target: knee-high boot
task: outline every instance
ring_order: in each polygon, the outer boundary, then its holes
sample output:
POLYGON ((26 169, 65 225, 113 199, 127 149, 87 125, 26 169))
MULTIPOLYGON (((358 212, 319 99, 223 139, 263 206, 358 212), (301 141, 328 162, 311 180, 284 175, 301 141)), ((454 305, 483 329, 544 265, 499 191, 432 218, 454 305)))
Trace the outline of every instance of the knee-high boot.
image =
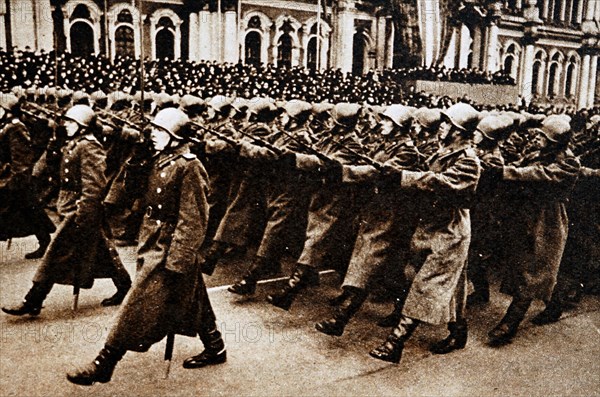
POLYGON ((431 346, 430 351, 435 354, 446 354, 459 349, 463 349, 466 345, 468 337, 468 328, 466 320, 462 319, 455 321, 448 324, 448 330, 450 331, 450 335, 443 340, 431 346))
POLYGON ((402 355, 404 344, 410 337, 419 324, 418 321, 402 315, 398 324, 393 330, 384 343, 378 347, 372 350, 369 354, 376 359, 394 363, 399 363, 402 355))
POLYGON ((531 304, 532 299, 519 297, 514 297, 505 315, 498 325, 488 333, 490 340, 490 344, 497 346, 510 343, 516 334, 519 326, 526 314, 531 304))
POLYGON ((278 293, 267 296, 267 301, 271 304, 285 310, 289 310, 298 293, 310 286, 319 285, 319 272, 313 267, 301 264, 298 264, 294 272, 288 281, 288 283, 278 293))
POLYGON ((251 266, 241 280, 240 280, 230 287, 228 289, 229 292, 240 295, 247 295, 255 293, 257 283, 260 278, 270 277, 276 275, 281 269, 280 261, 257 256, 251 266))
POLYGON ((124 350, 119 349, 106 345, 100 352, 96 359, 84 367, 68 373, 66 378, 72 383, 84 386, 90 386, 97 382, 102 383, 106 383, 111 380, 114 369, 117 364, 125 354, 124 350))
POLYGON ((343 289, 347 297, 343 303, 337 308, 333 318, 318 323, 314 326, 318 331, 328 335, 339 336, 343 334, 345 327, 351 319, 362 306, 368 295, 365 289, 355 287, 347 286, 343 289))
POLYGON ((34 282, 32 288, 29 290, 24 299, 19 305, 12 307, 3 307, 2 311, 10 315, 21 316, 27 314, 34 316, 39 315, 41 311, 43 302, 48 294, 51 290, 53 285, 52 283, 44 283, 34 282))
POLYGON ((43 233, 36 236, 38 240, 39 248, 34 251, 26 254, 24 259, 38 259, 43 257, 51 241, 51 237, 49 233, 43 233))

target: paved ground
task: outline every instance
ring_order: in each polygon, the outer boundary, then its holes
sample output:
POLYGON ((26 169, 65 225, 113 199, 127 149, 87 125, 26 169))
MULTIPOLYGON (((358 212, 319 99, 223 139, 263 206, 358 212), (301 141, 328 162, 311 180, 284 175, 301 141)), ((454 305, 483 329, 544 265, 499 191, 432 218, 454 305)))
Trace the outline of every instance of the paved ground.
MULTIPOLYGON (((100 301, 115 291, 109 280, 98 280, 93 289, 82 292, 79 312, 71 313, 71 288, 57 285, 46 300, 44 309, 38 318, 17 318, 0 314, 0 396, 53 396, 57 395, 132 396, 178 395, 311 396, 383 395, 505 396, 600 396, 600 298, 586 296, 580 306, 554 325, 537 327, 526 321, 512 345, 495 349, 486 345, 486 333, 501 316, 508 303, 507 298, 495 292, 490 305, 470 314, 470 338, 466 349, 446 356, 432 356, 427 349, 429 344, 445 336, 445 329, 427 326, 419 329, 406 347, 402 361, 398 366, 369 358, 368 352, 385 338, 387 330, 376 327, 372 321, 390 310, 390 304, 369 302, 340 338, 330 337, 314 331, 314 322, 328 316, 330 309, 324 301, 336 294, 336 275, 326 274, 322 286, 301 297, 288 314, 263 302, 267 293, 277 287, 277 282, 264 283, 253 298, 237 299, 223 288, 233 282, 243 266, 239 261, 221 266, 213 277, 207 280, 211 296, 228 348, 228 363, 199 370, 184 370, 180 362, 201 350, 201 343, 193 338, 177 337, 171 376, 164 381, 163 341, 144 354, 129 353, 118 366, 111 383, 87 388, 71 385, 64 377, 68 369, 93 359, 103 344, 116 309, 99 307, 100 301)), ((38 262, 22 260, 23 254, 36 248, 35 238, 14 240, 9 251, 6 243, 0 243, 0 306, 18 302, 26 293, 38 262)), ((130 272, 134 271, 134 249, 122 248, 120 254, 130 272)), ((530 311, 529 318, 541 309, 539 302, 530 311)))

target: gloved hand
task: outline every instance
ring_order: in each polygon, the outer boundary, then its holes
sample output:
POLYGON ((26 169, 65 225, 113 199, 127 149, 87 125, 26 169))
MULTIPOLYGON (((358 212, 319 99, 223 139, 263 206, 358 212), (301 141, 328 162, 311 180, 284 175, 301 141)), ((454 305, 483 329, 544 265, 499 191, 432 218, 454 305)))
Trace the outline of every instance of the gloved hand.
POLYGON ((327 161, 324 171, 324 178, 326 183, 338 184, 342 182, 343 178, 343 167, 341 163, 335 160, 327 161))
POLYGON ((285 152, 279 156, 278 162, 280 166, 284 169, 295 169, 296 167, 296 154, 293 152, 285 152))

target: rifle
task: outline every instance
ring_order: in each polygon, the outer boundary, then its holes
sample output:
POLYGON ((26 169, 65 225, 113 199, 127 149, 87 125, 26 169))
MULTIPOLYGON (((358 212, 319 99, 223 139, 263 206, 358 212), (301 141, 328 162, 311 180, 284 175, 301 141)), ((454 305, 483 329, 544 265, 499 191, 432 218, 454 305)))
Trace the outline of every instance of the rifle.
POLYGON ((353 155, 359 159, 366 162, 368 165, 372 166, 381 172, 385 169, 384 165, 371 158, 360 153, 348 147, 340 142, 336 141, 332 139, 333 144, 338 146, 346 150, 353 155))
POLYGON ((212 135, 213 135, 222 140, 233 146, 237 146, 238 142, 215 130, 206 127, 200 124, 195 122, 194 122, 189 123, 193 126, 198 128, 212 135))
POLYGON ((311 146, 307 144, 291 134, 290 134, 282 129, 283 130, 279 130, 285 135, 310 152, 310 154, 314 155, 326 163, 329 163, 335 161, 330 158, 324 154, 320 152, 311 146))
POLYGON ((240 129, 238 132, 242 135, 252 140, 256 145, 264 147, 270 150, 276 154, 276 155, 281 156, 284 152, 279 148, 266 141, 252 135, 240 129))
MULTIPOLYGON (((131 128, 139 131, 143 131, 143 127, 136 124, 128 120, 122 118, 108 111, 107 111, 100 109, 96 109, 100 114, 104 115, 124 124, 125 125, 131 128)), ((147 124, 148 120, 145 116, 143 116, 142 120, 147 124)))

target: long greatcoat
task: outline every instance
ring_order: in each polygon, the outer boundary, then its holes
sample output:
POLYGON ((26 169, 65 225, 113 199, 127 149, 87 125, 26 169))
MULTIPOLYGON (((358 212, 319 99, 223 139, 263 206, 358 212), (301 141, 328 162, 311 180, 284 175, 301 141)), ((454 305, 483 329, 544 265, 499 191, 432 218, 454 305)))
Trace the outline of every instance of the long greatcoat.
POLYGON ((206 298, 206 291, 197 259, 198 252, 205 236, 209 211, 207 199, 209 188, 208 176, 201 162, 184 146, 162 153, 155 159, 148 178, 147 191, 142 200, 147 211, 143 221, 139 237, 137 267, 137 274, 132 288, 121 306, 106 343, 111 346, 133 351, 145 351, 153 344, 161 340, 170 332, 191 336, 195 336, 201 328, 202 320, 201 302, 206 298))
POLYGON ((518 166, 506 166, 503 170, 503 187, 514 201, 504 219, 511 227, 509 239, 512 254, 507 257, 507 272, 502 285, 501 291, 513 296, 535 299, 549 300, 556 282, 558 272, 568 233, 568 221, 566 205, 576 182, 580 167, 580 163, 569 150, 556 155, 552 154, 528 157, 518 166))
POLYGON ((0 154, 0 240, 4 240, 17 237, 23 237, 38 233, 40 234, 51 233, 55 231, 55 226, 44 211, 41 204, 37 199, 31 175, 35 162, 39 156, 34 146, 33 140, 26 126, 17 118, 7 124, 0 132, 0 143, 2 154, 0 154))
POLYGON ((411 285, 403 310, 403 315, 414 319, 433 324, 440 324, 456 321, 458 300, 457 287, 465 288, 463 271, 466 264, 471 236, 469 202, 474 194, 481 172, 480 162, 473 149, 467 146, 450 149, 442 149, 427 160, 429 171, 422 172, 406 171, 402 173, 401 186, 409 192, 422 193, 423 204, 420 212, 421 216, 411 242, 413 262, 417 269, 417 273, 411 285))
POLYGON ((112 278, 125 272, 114 245, 108 236, 110 234, 104 221, 102 201, 106 192, 105 161, 106 156, 103 147, 94 135, 88 134, 74 137, 63 149, 60 171, 61 188, 57 203, 57 208, 61 221, 56 234, 34 277, 33 282, 78 285, 82 288, 91 288, 95 278, 112 278))

